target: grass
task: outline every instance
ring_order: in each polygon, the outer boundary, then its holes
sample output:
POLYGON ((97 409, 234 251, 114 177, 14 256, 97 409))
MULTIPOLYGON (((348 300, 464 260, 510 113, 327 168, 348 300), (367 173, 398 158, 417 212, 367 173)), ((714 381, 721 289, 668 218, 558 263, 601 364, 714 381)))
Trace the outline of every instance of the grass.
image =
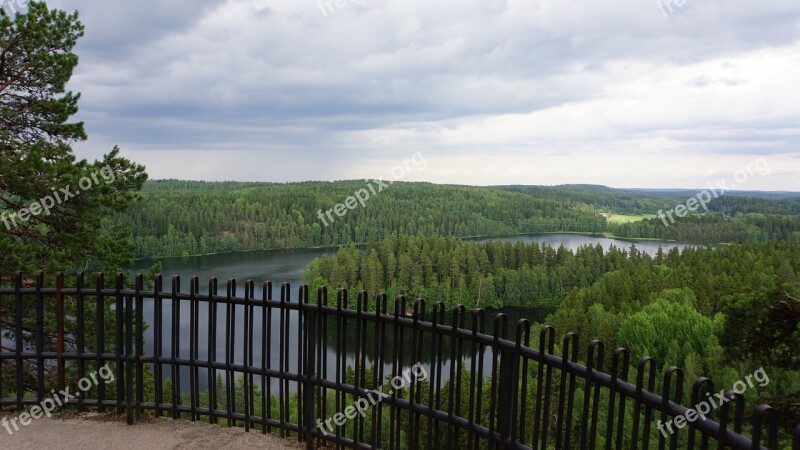
POLYGON ((620 224, 627 223, 642 221, 642 220, 655 218, 657 216, 654 214, 646 214, 630 215, 614 214, 607 218, 608 223, 620 224))

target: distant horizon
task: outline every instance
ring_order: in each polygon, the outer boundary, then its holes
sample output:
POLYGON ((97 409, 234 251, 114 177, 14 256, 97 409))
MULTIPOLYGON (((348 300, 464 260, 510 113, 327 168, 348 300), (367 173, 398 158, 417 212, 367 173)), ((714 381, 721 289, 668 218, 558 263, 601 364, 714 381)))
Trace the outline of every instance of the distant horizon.
POLYGON ((119 144, 121 155, 145 166, 153 178, 237 179, 256 182, 267 176, 278 181, 376 177, 420 151, 430 163, 422 177, 433 182, 491 186, 506 184, 561 185, 577 179, 596 185, 691 188, 733 176, 758 158, 765 158, 773 169, 771 175, 749 179, 742 189, 800 192, 800 91, 796 87, 800 74, 800 9, 794 0, 773 1, 756 6, 744 0, 672 3, 625 0, 611 4, 584 2, 461 2, 450 0, 365 1, 320 11, 318 2, 282 2, 274 0, 239 0, 110 2, 98 0, 50 0, 48 6, 79 12, 86 31, 75 50, 81 60, 67 89, 82 95, 76 119, 85 122, 89 140, 73 144, 78 158, 96 159, 119 144))
MULTIPOLYGON (((420 183, 444 186, 485 187, 511 187, 515 186, 524 187, 533 187, 552 188, 576 186, 605 188, 623 191, 629 190, 642 191, 703 191, 708 187, 686 188, 663 187, 659 188, 617 187, 606 185, 587 183, 538 184, 522 184, 518 183, 508 184, 469 184, 431 181, 423 180, 398 180, 393 183, 420 183)), ((325 180, 318 179, 316 180, 312 179, 292 181, 273 181, 263 180, 259 181, 241 180, 208 180, 173 178, 159 178, 155 179, 151 178, 148 182, 166 181, 220 183, 261 184, 290 184, 315 183, 360 182, 368 179, 360 178, 325 180)), ((725 192, 746 193, 796 194, 800 197, 800 191, 778 190, 750 189, 743 190, 737 189, 729 189, 725 192)))

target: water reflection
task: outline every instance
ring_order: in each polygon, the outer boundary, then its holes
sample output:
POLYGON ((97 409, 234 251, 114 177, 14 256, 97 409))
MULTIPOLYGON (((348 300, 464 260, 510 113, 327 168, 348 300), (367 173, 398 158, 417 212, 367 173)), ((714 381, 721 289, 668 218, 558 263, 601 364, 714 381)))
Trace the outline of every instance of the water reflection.
MULTIPOLYGON (((166 286, 173 275, 180 276, 185 292, 191 276, 199 276, 202 295, 208 292, 208 279, 218 277, 221 291, 227 279, 236 278, 241 284, 248 279, 273 281, 272 298, 280 298, 280 283, 291 283, 295 302, 305 266, 316 257, 334 253, 336 249, 319 249, 278 252, 250 252, 160 260, 166 286)), ((360 345, 366 351, 365 362, 370 366, 380 352, 384 365, 384 373, 388 374, 396 348, 404 368, 421 361, 430 372, 430 364, 433 358, 429 332, 418 355, 412 355, 412 334, 408 328, 399 328, 397 340, 392 325, 385 326, 383 338, 373 324, 359 331, 353 319, 340 322, 342 332, 337 341, 336 320, 330 317, 326 322, 324 361, 326 374, 330 380, 335 376, 337 345, 342 347, 345 365, 355 366, 356 355, 360 345)), ((297 312, 287 312, 283 323, 288 327, 281 336, 281 312, 276 309, 255 307, 252 330, 253 330, 252 364, 257 367, 279 368, 282 356, 289 359, 285 370, 296 373, 299 359, 299 320, 297 312), (281 354, 280 348, 286 349, 287 354, 281 354)), ((216 361, 225 362, 226 353, 225 319, 228 312, 223 304, 217 306, 218 323, 214 334, 209 323, 207 301, 199 302, 198 314, 199 324, 197 332, 199 339, 197 351, 199 360, 207 360, 210 348, 216 346, 216 361)), ((516 241, 545 243, 557 248, 562 245, 574 251, 581 246, 600 244, 604 247, 629 248, 629 242, 614 239, 570 234, 548 234, 505 237, 499 240, 510 242, 516 241)), ((553 310, 546 308, 508 308, 498 311, 487 311, 486 334, 492 334, 494 313, 502 312, 508 316, 509 336, 513 338, 515 325, 518 319, 525 318, 533 322, 541 322, 553 310)), ((231 345, 233 364, 244 364, 244 306, 236 306, 230 313, 234 339, 231 345)), ((189 301, 181 301, 176 315, 180 329, 177 344, 178 358, 189 358, 190 314, 189 301)), ((165 338, 160 347, 163 356, 169 356, 171 351, 172 301, 165 298, 162 302, 162 334, 165 338)), ((152 299, 144 303, 144 319, 150 325, 144 332, 147 353, 152 355, 155 351, 155 304, 152 299)), ((687 244, 652 241, 644 241, 635 244, 640 251, 653 254, 662 246, 666 251, 673 247, 684 248, 687 244)), ((443 379, 447 379, 453 354, 450 338, 442 339, 441 359, 443 379)), ((186 393, 189 385, 189 369, 184 367, 180 370, 181 390, 186 393)), ((199 371, 199 387, 204 390, 208 384, 209 371, 203 369, 199 371)), ((138 261, 131 271, 146 271, 155 261, 138 261)), ((484 352, 484 374, 491 373, 491 352, 484 352)), ((278 381, 272 380, 269 387, 272 392, 277 392, 278 381)), ((452 314, 446 314, 445 323, 452 324, 452 314)), ((472 354, 468 344, 463 350, 467 355, 472 354)), ((468 314, 465 324, 471 326, 471 318, 468 314)), ((432 307, 428 304, 428 321, 432 307)), ((470 359, 466 358, 468 368, 470 359)))

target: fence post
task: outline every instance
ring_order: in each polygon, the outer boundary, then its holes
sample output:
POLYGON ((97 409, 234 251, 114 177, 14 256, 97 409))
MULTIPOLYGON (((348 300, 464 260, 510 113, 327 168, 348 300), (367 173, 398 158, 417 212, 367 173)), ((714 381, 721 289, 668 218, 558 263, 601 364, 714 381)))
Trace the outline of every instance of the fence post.
MULTIPOLYGON (((307 308, 306 313, 305 331, 306 339, 306 350, 303 370, 304 384, 303 400, 305 416, 305 428, 307 448, 309 450, 316 448, 316 437, 314 433, 315 414, 314 411, 314 382, 316 366, 315 360, 317 340, 316 331, 316 314, 313 308, 307 308)), ((301 303, 302 308, 309 303, 301 303)))
MULTIPOLYGON (((123 383, 118 384, 117 390, 125 389, 126 407, 126 419, 128 425, 134 425, 134 366, 140 362, 133 356, 135 352, 134 349, 135 344, 134 335, 134 322, 133 317, 134 313, 133 300, 133 296, 129 295, 126 297, 125 314, 125 375, 118 374, 118 377, 122 379, 123 383)), ((121 275, 118 281, 122 281, 121 275)))
POLYGON ((794 431, 793 444, 793 450, 797 450, 800 449, 800 424, 799 424, 795 427, 794 431))
POLYGON ((66 366, 64 357, 65 347, 65 313, 64 300, 62 291, 64 287, 64 276, 63 272, 58 272, 56 282, 56 302, 57 324, 57 363, 58 385, 59 389, 63 390, 66 386, 66 366))
POLYGON ((498 445, 499 449, 508 448, 508 443, 511 438, 512 424, 516 419, 511 406, 515 397, 519 376, 517 368, 518 357, 515 351, 511 349, 501 349, 500 368, 500 376, 499 390, 497 402, 498 410, 498 421, 497 430, 500 435, 500 441, 498 445))

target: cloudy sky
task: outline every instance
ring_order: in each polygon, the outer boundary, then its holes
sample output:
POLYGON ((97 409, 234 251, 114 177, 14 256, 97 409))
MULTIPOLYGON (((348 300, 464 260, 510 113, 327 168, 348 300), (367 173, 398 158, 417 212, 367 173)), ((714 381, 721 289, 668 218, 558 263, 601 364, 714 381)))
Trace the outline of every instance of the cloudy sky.
POLYGON ((696 188, 738 176, 737 189, 800 191, 800 3, 796 0, 661 0, 477 0, 121 0, 57 0, 50 6, 79 10, 87 32, 77 49, 81 62, 69 88, 82 93, 80 119, 86 122, 90 140, 75 146, 79 156, 93 159, 118 144, 124 155, 147 166, 150 177, 208 180, 286 181, 370 178, 379 177, 420 151, 428 167, 405 172, 404 179, 476 185, 592 183, 615 187, 696 188), (760 158, 768 163, 769 174, 750 170, 760 158))

